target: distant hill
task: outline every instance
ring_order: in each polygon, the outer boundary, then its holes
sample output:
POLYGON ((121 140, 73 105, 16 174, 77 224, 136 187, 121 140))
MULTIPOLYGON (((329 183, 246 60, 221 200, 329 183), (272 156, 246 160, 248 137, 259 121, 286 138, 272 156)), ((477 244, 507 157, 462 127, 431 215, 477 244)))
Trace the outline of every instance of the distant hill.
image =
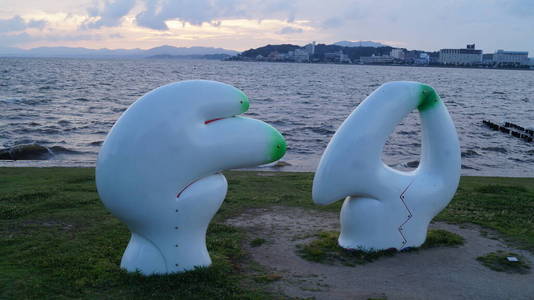
POLYGON ((260 55, 265 57, 269 55, 271 52, 286 53, 290 51, 294 51, 295 49, 299 49, 302 47, 295 45, 290 44, 272 45, 270 44, 265 46, 253 49, 250 49, 241 53, 240 56, 254 58, 260 55))
POLYGON ((318 44, 315 49, 315 54, 314 56, 320 59, 323 59, 325 54, 329 53, 342 51, 345 55, 346 53, 351 60, 356 60, 363 56, 368 56, 377 55, 375 56, 388 55, 391 51, 392 47, 388 46, 372 47, 368 46, 356 47, 351 47, 343 46, 332 44, 333 45, 318 44))
POLYGON ((333 44, 334 45, 345 47, 372 47, 376 48, 381 47, 390 47, 387 45, 376 42, 370 41, 340 41, 333 44))
POLYGON ((17 48, 0 48, 0 56, 6 57, 77 57, 84 58, 95 57, 118 58, 122 57, 143 58, 161 55, 176 56, 193 56, 216 55, 226 55, 230 56, 237 55, 237 51, 220 48, 206 47, 176 47, 166 45, 145 50, 137 48, 133 49, 108 49, 104 48, 100 49, 76 48, 72 47, 43 47, 28 49, 28 50, 17 48))
POLYGON ((175 55, 159 54, 161 55, 156 55, 145 57, 148 59, 204 59, 223 60, 228 59, 233 56, 226 54, 217 54, 195 55, 175 55))
MULTIPOLYGON (((315 47, 315 53, 309 57, 312 60, 316 60, 323 61, 326 53, 330 53, 342 51, 345 54, 352 60, 356 60, 363 56, 370 56, 375 55, 379 56, 384 55, 389 55, 391 51, 392 47, 388 46, 373 47, 369 46, 353 47, 342 46, 333 44, 329 45, 323 44, 317 44, 315 47)), ((267 57, 273 53, 278 52, 276 53, 284 54, 297 49, 304 49, 301 46, 289 44, 282 44, 278 45, 269 45, 245 51, 231 59, 237 60, 256 60, 259 54, 263 57, 267 57)))

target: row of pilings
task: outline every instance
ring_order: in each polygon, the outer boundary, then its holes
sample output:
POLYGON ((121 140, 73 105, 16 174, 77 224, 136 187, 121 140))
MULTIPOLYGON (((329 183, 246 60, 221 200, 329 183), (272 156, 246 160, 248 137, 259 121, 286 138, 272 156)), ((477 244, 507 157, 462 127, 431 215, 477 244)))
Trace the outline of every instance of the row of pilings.
POLYGON ((534 130, 528 129, 510 122, 505 122, 503 126, 499 124, 492 122, 488 120, 483 120, 483 124, 493 130, 498 131, 511 135, 515 137, 520 138, 527 142, 534 142, 534 130))

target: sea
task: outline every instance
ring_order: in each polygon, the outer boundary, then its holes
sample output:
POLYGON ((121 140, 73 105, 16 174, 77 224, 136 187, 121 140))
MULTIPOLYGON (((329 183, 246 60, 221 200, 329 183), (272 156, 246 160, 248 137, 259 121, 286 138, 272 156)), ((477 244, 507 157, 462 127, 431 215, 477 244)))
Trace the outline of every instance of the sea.
MULTIPOLYGON (((129 105, 144 94, 160 86, 181 80, 204 79, 220 81, 237 87, 248 95, 251 105, 245 116, 260 119, 271 124, 283 134, 288 144, 288 152, 282 160, 290 165, 282 167, 262 166, 258 170, 303 171, 314 171, 323 152, 332 136, 343 121, 368 95, 383 83, 400 80, 419 81, 434 87, 448 108, 457 129, 461 146, 463 175, 521 177, 534 177, 534 144, 489 128, 481 122, 487 119, 495 123, 511 122, 524 127, 534 127, 534 72, 517 70, 475 69, 422 67, 248 62, 201 60, 159 59, 75 59, 53 58, 0 58, 0 148, 9 148, 16 145, 34 143, 53 149, 51 156, 45 160, 0 161, 0 166, 45 166, 94 167, 99 149, 111 127, 129 105)), ((418 114, 415 110, 399 124, 386 143, 382 156, 385 163, 400 170, 410 170, 416 166, 420 155, 420 122, 418 114)))

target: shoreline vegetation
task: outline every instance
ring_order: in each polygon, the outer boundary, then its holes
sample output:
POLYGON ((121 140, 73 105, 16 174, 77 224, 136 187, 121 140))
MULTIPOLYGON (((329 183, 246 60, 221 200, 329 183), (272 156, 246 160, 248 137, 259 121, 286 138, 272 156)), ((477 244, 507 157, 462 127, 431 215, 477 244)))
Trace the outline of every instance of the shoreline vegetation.
MULTIPOLYGON (((221 299, 265 299, 285 297, 268 290, 267 285, 273 280, 267 272, 261 277, 262 268, 250 260, 250 256, 245 250, 245 231, 223 223, 228 218, 239 215, 247 209, 277 206, 296 207, 313 210, 339 212, 341 202, 323 207, 314 205, 311 198, 312 173, 241 171, 224 171, 229 183, 228 194, 220 210, 210 224, 207 237, 208 248, 213 261, 213 266, 181 274, 145 277, 135 274, 127 274, 119 268, 120 260, 130 235, 126 226, 110 214, 99 200, 94 181, 94 168, 5 168, 0 168, 0 256, 0 294, 2 299, 25 298, 147 298, 174 297, 188 299, 216 298, 221 299)), ((534 253, 534 178, 463 177, 454 199, 434 220, 458 224, 474 223, 489 231, 498 232, 500 239, 509 244, 534 253)), ((253 243, 260 245, 264 242, 259 240, 253 243)))

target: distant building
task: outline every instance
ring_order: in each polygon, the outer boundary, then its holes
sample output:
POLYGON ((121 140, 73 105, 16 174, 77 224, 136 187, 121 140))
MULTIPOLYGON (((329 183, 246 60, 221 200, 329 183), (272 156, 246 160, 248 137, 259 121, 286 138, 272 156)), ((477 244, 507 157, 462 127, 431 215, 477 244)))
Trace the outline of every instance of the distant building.
POLYGON ((438 64, 439 62, 439 51, 435 51, 437 52, 428 52, 428 54, 430 58, 429 60, 430 60, 429 64, 438 64))
POLYGON ((304 45, 304 50, 311 56, 313 56, 315 53, 316 42, 314 40, 312 43, 308 44, 305 47, 304 45))
POLYGON ((351 61, 349 57, 340 50, 337 52, 325 53, 324 55, 325 61, 329 62, 344 63, 351 63, 351 61))
POLYGON ((419 58, 422 51, 414 50, 410 50, 412 51, 405 51, 404 55, 405 57, 405 62, 409 64, 413 64, 416 59, 419 58))
POLYGON ((475 49, 475 44, 469 44, 466 48, 462 49, 441 49, 439 52, 439 62, 443 64, 456 64, 454 65, 478 64, 482 63, 482 50, 475 49))
POLYGON ((396 59, 400 60, 404 60, 405 58, 405 54, 404 49, 394 48, 392 50, 391 48, 390 56, 396 59))
POLYGON ((493 65, 494 63, 494 54, 483 54, 482 61, 483 64, 486 65, 493 65))
POLYGON ((310 55, 306 49, 295 49, 293 52, 293 60, 296 62, 309 62, 310 59, 309 58, 310 55))
POLYGON ((272 61, 281 61, 285 59, 285 55, 283 54, 281 54, 277 51, 272 51, 274 52, 270 52, 267 58, 267 60, 272 61))
POLYGON ((500 65, 520 65, 525 66, 529 64, 528 52, 526 51, 511 51, 497 50, 493 56, 493 60, 495 64, 500 65))
POLYGON ((421 65, 428 65, 430 62, 430 55, 427 53, 420 53, 419 57, 414 59, 414 64, 421 65))
POLYGON ((364 56, 360 57, 360 63, 363 64, 387 64, 395 62, 393 57, 388 55, 376 56, 372 55, 374 56, 362 57, 364 56))

